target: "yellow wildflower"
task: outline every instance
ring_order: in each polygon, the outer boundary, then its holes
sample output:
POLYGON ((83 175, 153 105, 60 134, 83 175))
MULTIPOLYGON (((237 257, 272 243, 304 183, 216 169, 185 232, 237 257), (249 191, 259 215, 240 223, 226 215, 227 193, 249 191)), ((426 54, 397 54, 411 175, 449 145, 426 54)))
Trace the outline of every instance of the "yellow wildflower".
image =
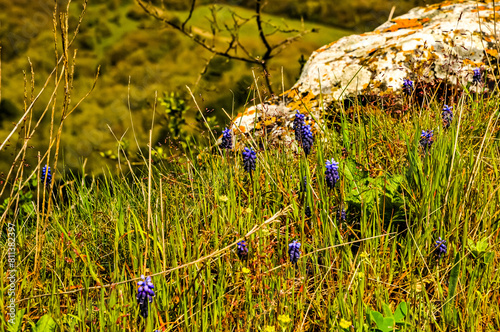
POLYGON ((291 322, 291 318, 287 315, 279 315, 278 317, 278 321, 282 324, 287 324, 291 322))
POLYGON ((348 329, 352 324, 351 322, 346 320, 342 318, 339 324, 340 327, 344 329, 348 329))

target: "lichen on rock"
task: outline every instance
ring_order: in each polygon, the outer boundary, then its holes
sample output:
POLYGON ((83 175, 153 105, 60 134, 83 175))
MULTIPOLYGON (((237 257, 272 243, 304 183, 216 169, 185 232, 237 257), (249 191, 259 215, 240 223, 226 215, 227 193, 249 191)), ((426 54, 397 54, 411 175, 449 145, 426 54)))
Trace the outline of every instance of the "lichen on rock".
MULTIPOLYGON (((310 121, 319 118, 321 109, 329 109, 337 102, 362 96, 397 96, 403 94, 403 80, 407 78, 420 84, 443 85, 452 86, 458 89, 472 81, 474 69, 481 68, 486 82, 491 82, 498 74, 496 66, 498 55, 497 46, 500 28, 496 27, 496 22, 500 20, 499 6, 494 7, 492 2, 458 1, 446 1, 439 4, 414 8, 406 14, 386 22, 373 31, 358 35, 347 36, 322 47, 313 53, 305 65, 300 77, 293 87, 282 95, 258 105, 250 107, 232 121, 232 128, 235 133, 254 133, 287 142, 292 141, 293 133, 291 125, 296 110, 308 115, 310 121)), ((488 91, 488 84, 481 86, 476 85, 469 87, 474 90, 488 91)))

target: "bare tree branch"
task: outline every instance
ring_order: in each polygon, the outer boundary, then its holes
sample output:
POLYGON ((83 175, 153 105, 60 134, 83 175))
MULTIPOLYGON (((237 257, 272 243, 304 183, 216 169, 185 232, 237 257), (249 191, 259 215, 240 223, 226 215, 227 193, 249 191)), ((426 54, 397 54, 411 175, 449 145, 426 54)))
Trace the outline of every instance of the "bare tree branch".
POLYGON ((266 48, 266 52, 262 58, 264 61, 270 58, 270 55, 273 49, 268 42, 265 35, 262 27, 261 14, 261 8, 262 8, 261 4, 261 0, 257 0, 256 3, 256 20, 259 33, 261 39, 266 48))
POLYGON ((202 70, 201 70, 195 83, 195 87, 197 87, 200 81, 203 76, 207 71, 209 65, 213 58, 214 58, 215 54, 212 54, 208 60, 207 58, 207 60, 202 70))
POLYGON ((295 36, 290 37, 275 45, 275 46, 272 48, 278 50, 272 55, 275 56, 282 52, 286 47, 288 45, 303 37, 305 35, 312 32, 315 32, 315 29, 311 29, 313 30, 306 30, 302 32, 301 32, 295 36))
MULTIPOLYGON (((142 0, 135 0, 143 9, 147 13, 156 19, 165 23, 171 27, 177 30, 191 39, 198 44, 209 51, 217 55, 249 63, 259 64, 259 61, 256 59, 250 59, 231 55, 226 52, 220 51, 209 45, 199 38, 200 34, 197 36, 171 21, 161 15, 163 11, 156 8, 149 4, 147 4, 142 0)), ((199 28, 196 30, 201 31, 199 28)))
POLYGON ((193 11, 194 11, 196 0, 192 0, 191 5, 191 6, 188 17, 187 18, 183 23, 181 27, 182 30, 184 30, 185 26, 190 19, 191 19, 193 11))
POLYGON ((290 29, 282 29, 281 27, 270 24, 275 30, 267 34, 264 31, 262 17, 262 9, 264 6, 262 0, 256 0, 255 14, 250 18, 244 18, 232 11, 233 24, 233 28, 224 23, 225 32, 230 33, 230 38, 218 36, 218 32, 223 30, 218 26, 216 9, 212 8, 212 19, 208 19, 212 27, 211 32, 202 29, 196 26, 187 26, 187 24, 192 17, 196 6, 196 0, 191 0, 190 10, 187 17, 181 25, 178 19, 171 18, 166 11, 146 2, 146 0, 136 0, 137 4, 149 15, 173 28, 189 38, 202 47, 212 53, 212 55, 201 72, 197 80, 196 84, 198 84, 202 76, 206 71, 211 59, 216 56, 221 56, 226 58, 259 65, 262 69, 264 79, 270 94, 273 94, 272 86, 269 77, 268 63, 270 59, 280 53, 291 43, 302 37, 306 34, 315 30, 305 30, 301 31, 295 36, 287 38, 283 40, 275 45, 270 44, 267 37, 278 32, 285 33, 298 32, 298 30, 290 29), (260 55, 252 55, 243 45, 239 39, 239 32, 241 27, 254 18, 255 18, 260 39, 265 49, 264 54, 260 55), (227 39, 227 46, 221 47, 216 47, 216 41, 219 41, 227 39), (244 56, 238 56, 238 48, 242 50, 244 56), (207 37, 213 41, 211 45, 206 42, 207 37), (238 19, 242 19, 240 23, 238 19))

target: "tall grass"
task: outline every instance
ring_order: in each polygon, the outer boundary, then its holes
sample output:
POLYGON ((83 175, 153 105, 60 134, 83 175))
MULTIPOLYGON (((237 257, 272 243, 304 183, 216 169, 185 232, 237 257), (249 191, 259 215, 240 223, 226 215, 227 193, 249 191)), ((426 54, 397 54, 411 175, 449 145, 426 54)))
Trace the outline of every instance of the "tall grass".
MULTIPOLYGON (((364 114, 360 105, 358 120, 344 122, 343 133, 325 127, 325 133, 317 133, 312 154, 307 159, 302 151, 280 144, 267 142, 254 148, 258 151, 257 168, 251 178, 242 168, 240 151, 199 152, 196 148, 182 159, 119 175, 110 174, 100 178, 65 175, 50 189, 38 183, 37 195, 47 199, 20 202, 3 214, 3 220, 17 223, 17 283, 18 326, 8 325, 10 330, 29 330, 30 325, 39 326, 49 318, 55 330, 150 331, 155 330, 272 330, 349 330, 364 331, 378 329, 376 310, 389 320, 397 305, 405 301, 408 310, 396 327, 406 330, 494 330, 500 327, 499 297, 498 246, 499 216, 498 99, 496 95, 475 103, 472 96, 465 94, 455 108, 455 118, 449 130, 444 130, 440 118, 441 107, 435 105, 398 120, 384 113, 364 114), (152 276, 156 293, 148 319, 140 319, 135 297, 140 274, 152 276), (324 177, 325 161, 332 158, 340 162, 340 181, 334 190, 327 188, 324 177), (435 140, 429 152, 424 152, 419 142, 421 128, 434 128, 435 140), (294 239, 300 241, 302 254, 296 268, 288 262, 288 244, 294 239), (236 241, 247 240, 250 253, 248 261, 239 261, 235 251, 236 241), (437 237, 447 240, 448 252, 439 258, 435 251, 437 237), (352 143, 342 157, 343 136, 350 138, 352 143), (344 222, 337 215, 341 206, 347 207, 347 218, 344 222), (41 242, 40 263, 36 266, 37 243, 41 242), (305 216, 305 206, 311 206, 312 217, 305 216), (300 183, 305 175, 308 180, 305 189, 300 183), (32 205, 33 209, 24 212, 24 205, 32 205), (45 209, 51 199, 52 209, 45 209)), ((255 140, 240 139, 238 144, 251 146, 255 140)))
MULTIPOLYGON (((48 110, 52 110, 51 149, 40 155, 39 162, 29 173, 21 162, 15 163, 3 189, 12 188, 1 214, 2 229, 14 223, 16 240, 16 293, 17 317, 12 325, 3 314, 0 320, 1 329, 11 331, 323 331, 435 331, 488 331, 500 329, 499 244, 499 94, 483 96, 465 91, 454 107, 455 117, 449 129, 444 129, 440 116, 442 105, 436 101, 423 105, 413 104, 409 113, 397 119, 380 107, 355 105, 339 114, 339 121, 318 126, 313 149, 308 158, 298 147, 251 137, 239 137, 235 150, 200 151, 195 145, 181 158, 152 164, 152 140, 144 154, 146 168, 132 168, 125 158, 119 172, 97 177, 86 175, 84 164, 80 175, 60 174, 59 146, 64 121, 71 113, 72 58, 64 51, 53 78, 66 89, 55 89, 48 110), (140 317, 136 297, 140 275, 152 276, 156 294, 145 319, 140 317), (250 177, 241 166, 241 147, 252 146, 257 152, 257 167, 250 177), (333 158, 339 162, 340 180, 332 190, 325 184, 325 162, 333 158), (301 256, 296 266, 289 262, 288 244, 295 240, 301 242, 301 256), (40 171, 46 163, 53 167, 55 180, 47 186, 40 182, 40 171), (420 144, 420 131, 434 129, 434 143, 427 151, 420 144), (248 243, 249 259, 241 262, 236 253, 236 244, 243 239, 248 243), (439 238, 446 240, 447 252, 438 256, 435 244, 439 238), (345 207, 347 219, 340 218, 339 210, 345 207)), ((7 266, 1 265, 0 287, 8 288, 7 266)), ((31 119, 35 97, 26 109, 26 117, 31 119)), ((63 39, 70 41, 62 15, 63 39)), ((19 159, 27 148, 28 139, 19 151, 19 159)), ((7 243, 7 231, 2 232, 2 244, 7 243)), ((6 312, 6 302, 2 300, 1 311, 6 312)), ((7 257, 7 249, 2 249, 2 257, 7 257)))

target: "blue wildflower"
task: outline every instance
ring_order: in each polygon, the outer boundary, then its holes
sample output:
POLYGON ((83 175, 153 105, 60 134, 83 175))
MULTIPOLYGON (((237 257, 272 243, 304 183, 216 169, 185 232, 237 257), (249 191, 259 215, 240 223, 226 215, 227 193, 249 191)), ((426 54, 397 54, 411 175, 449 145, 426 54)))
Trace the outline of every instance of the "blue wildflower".
POLYGON ((449 105, 444 105, 442 115, 443 125, 445 129, 449 128, 453 119, 453 116, 452 107, 447 106, 449 105))
POLYGON ((408 79, 404 79, 403 82, 403 88, 404 92, 408 95, 411 95, 413 90, 413 81, 412 81, 408 79))
POLYGON ((343 207, 339 209, 337 213, 337 221, 345 221, 346 219, 346 211, 343 207))
POLYGON ((422 130, 420 141, 420 144, 424 150, 425 151, 429 150, 430 149, 432 144, 433 144, 433 130, 430 130, 426 131, 422 130))
POLYGON ((154 286, 151 280, 151 278, 149 275, 146 279, 143 274, 141 277, 142 280, 137 283, 138 287, 137 301, 140 307, 140 315, 144 318, 148 318, 148 302, 150 303, 154 300, 152 299, 155 295, 154 290, 154 286))
POLYGON ((302 141, 301 142, 306 156, 310 153, 312 146, 314 142, 314 138, 309 125, 303 125, 302 128, 302 132, 301 137, 302 141))
POLYGON ((248 259, 248 248, 246 244, 246 241, 241 241, 237 243, 237 254, 240 259, 241 260, 243 261, 248 259))
POLYGON ((305 115, 300 113, 299 110, 296 110, 296 113, 295 118, 293 124, 294 129, 295 133, 295 137, 299 144, 302 142, 302 128, 305 124, 305 115))
POLYGON ((480 68, 475 68, 473 71, 473 84, 480 84, 482 81, 481 72, 480 68))
POLYGON ((446 240, 442 240, 440 236, 439 239, 436 241, 435 248, 437 248, 437 253, 440 259, 441 256, 446 254, 447 252, 446 240))
POLYGON ((226 127, 224 131, 223 129, 223 134, 222 139, 221 148, 230 150, 231 148, 232 150, 232 140, 231 129, 227 128, 226 127))
POLYGON ((297 264, 297 262, 300 257, 300 249, 299 251, 301 244, 296 240, 293 241, 293 242, 289 244, 289 248, 288 253, 289 253, 290 261, 292 264, 297 264))
POLYGON ((52 178, 51 172, 51 168, 47 165, 45 165, 42 169, 41 180, 43 184, 44 182, 46 186, 49 186, 51 182, 52 178))
POLYGON ((331 161, 327 160, 326 163, 325 177, 327 186, 332 189, 336 186, 335 185, 339 180, 338 166, 338 162, 336 162, 332 157, 331 161))
POLYGON ((251 174, 253 170, 254 171, 256 167, 256 152, 251 148, 245 147, 244 151, 242 152, 243 160, 243 166, 245 171, 251 174))

